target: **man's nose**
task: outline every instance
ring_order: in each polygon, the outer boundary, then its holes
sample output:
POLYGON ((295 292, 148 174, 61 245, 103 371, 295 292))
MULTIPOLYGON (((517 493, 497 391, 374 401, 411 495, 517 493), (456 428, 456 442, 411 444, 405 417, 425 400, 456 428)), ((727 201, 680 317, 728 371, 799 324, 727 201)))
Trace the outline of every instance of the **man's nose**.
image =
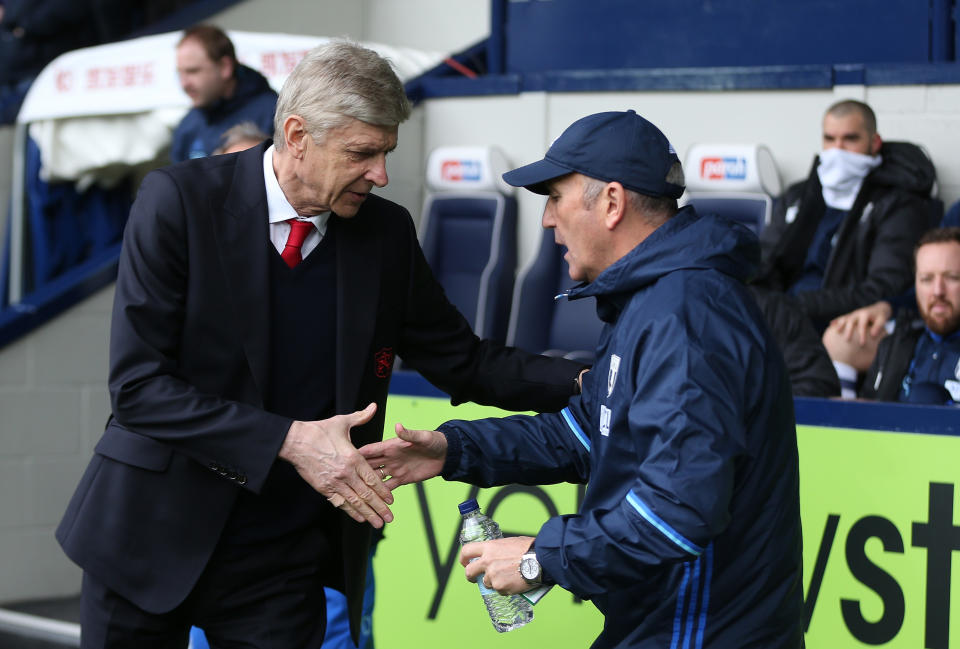
POLYGON ((933 289, 934 295, 939 296, 944 296, 946 293, 946 283, 944 277, 935 277, 933 283, 933 289))
POLYGON ((377 187, 385 187, 388 183, 388 176, 386 170, 386 155, 380 155, 375 160, 364 176, 377 187))
POLYGON ((553 228, 557 225, 551 208, 549 202, 544 209, 542 217, 541 222, 543 228, 553 228))

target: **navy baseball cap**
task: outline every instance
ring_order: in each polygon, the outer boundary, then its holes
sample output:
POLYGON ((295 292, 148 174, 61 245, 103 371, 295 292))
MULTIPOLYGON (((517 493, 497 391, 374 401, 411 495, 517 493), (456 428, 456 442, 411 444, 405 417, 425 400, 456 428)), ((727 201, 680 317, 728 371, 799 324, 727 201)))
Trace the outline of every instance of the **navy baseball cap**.
POLYGON ((654 125, 631 109, 625 112, 606 112, 590 115, 574 122, 553 142, 543 159, 503 174, 504 181, 513 186, 522 187, 539 194, 549 194, 544 182, 574 172, 607 182, 618 182, 626 188, 648 196, 678 198, 682 195, 685 186, 667 182, 667 176, 672 167, 680 162, 676 152, 662 132, 654 125))

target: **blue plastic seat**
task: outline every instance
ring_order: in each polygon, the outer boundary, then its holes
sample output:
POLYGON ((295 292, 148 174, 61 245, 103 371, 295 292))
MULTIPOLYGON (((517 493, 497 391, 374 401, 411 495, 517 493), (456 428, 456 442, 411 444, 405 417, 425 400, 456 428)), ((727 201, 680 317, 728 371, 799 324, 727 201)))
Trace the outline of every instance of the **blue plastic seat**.
POLYGON ((774 198, 782 192, 782 183, 772 155, 767 147, 761 145, 725 144, 699 144, 691 147, 687 154, 684 166, 686 191, 682 202, 690 204, 701 214, 714 214, 742 223, 759 235, 771 218, 774 198))
POLYGON ((563 258, 564 248, 555 244, 553 230, 545 230, 535 259, 519 276, 515 287, 507 343, 531 352, 562 356, 585 363, 592 363, 602 323, 596 313, 596 301, 592 297, 571 301, 556 297, 577 283, 569 278, 568 264, 563 258))
POLYGON ((429 193, 425 201, 420 226, 420 240, 427 261, 451 302, 460 310, 479 336, 503 342, 507 332, 517 255, 516 232, 517 204, 513 189, 501 181, 500 174, 510 166, 498 150, 484 147, 444 147, 434 150, 428 161, 427 182, 429 193))

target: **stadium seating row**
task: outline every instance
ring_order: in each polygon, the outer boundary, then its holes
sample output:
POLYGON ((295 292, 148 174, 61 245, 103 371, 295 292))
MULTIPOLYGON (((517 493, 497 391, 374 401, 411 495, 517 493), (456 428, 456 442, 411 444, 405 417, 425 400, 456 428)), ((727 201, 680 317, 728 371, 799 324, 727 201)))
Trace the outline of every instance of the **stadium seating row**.
MULTIPOLYGON (((516 277, 517 245, 517 202, 513 188, 503 182, 500 175, 511 167, 501 151, 491 147, 439 147, 432 152, 427 163, 427 194, 420 223, 421 243, 427 260, 450 299, 471 323, 480 337, 490 338, 537 353, 560 355, 590 363, 601 326, 593 300, 568 301, 560 297, 574 282, 570 279, 562 248, 554 244, 553 231, 544 231, 536 256, 516 277)), ((758 232, 770 221, 774 198, 782 192, 782 183, 771 152, 763 145, 696 145, 689 150, 684 166, 687 190, 681 202, 694 204, 698 211, 721 214, 758 232)))

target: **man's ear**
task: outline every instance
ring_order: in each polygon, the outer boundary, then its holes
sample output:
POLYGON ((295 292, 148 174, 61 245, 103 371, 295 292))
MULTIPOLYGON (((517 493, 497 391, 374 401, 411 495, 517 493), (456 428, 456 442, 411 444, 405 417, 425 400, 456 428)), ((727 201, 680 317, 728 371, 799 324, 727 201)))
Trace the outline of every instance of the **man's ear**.
POLYGON ((627 198, 625 188, 618 182, 610 182, 605 186, 601 197, 604 207, 604 225, 609 230, 615 229, 623 219, 626 209, 626 202, 627 198))
POLYGON ((305 153, 307 132, 303 118, 296 114, 288 116, 284 121, 282 128, 285 145, 295 159, 302 159, 305 153))
POLYGON ((234 63, 229 56, 223 56, 220 60, 218 64, 221 78, 226 81, 233 77, 235 70, 234 63))
POLYGON ((882 146, 882 138, 878 133, 874 133, 874 134, 871 140, 871 155, 878 155, 882 146))

